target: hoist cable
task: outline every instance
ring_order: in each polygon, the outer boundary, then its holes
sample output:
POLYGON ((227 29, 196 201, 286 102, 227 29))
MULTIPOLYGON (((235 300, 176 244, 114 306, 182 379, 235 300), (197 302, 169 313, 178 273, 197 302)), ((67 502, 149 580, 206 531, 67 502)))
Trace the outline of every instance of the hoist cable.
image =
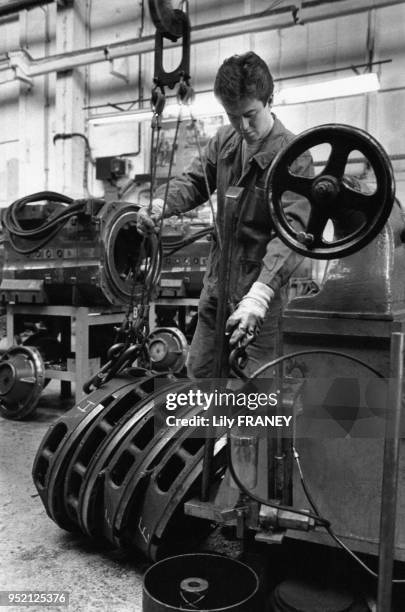
POLYGON ((216 235, 218 240, 218 245, 221 252, 222 250, 222 240, 220 235, 219 228, 217 222, 216 213, 213 205, 206 167, 204 163, 200 142, 198 134, 198 130, 196 120, 192 112, 191 107, 189 107, 189 111, 192 124, 194 132, 195 141, 197 146, 198 154, 202 170, 210 208, 213 220, 216 235))

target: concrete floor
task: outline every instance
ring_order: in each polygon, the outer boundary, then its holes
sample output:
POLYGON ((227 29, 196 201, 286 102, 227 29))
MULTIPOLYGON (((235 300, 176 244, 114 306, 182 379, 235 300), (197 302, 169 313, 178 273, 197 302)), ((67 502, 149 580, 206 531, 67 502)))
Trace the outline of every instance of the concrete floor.
MULTIPOLYGON (((119 552, 102 550, 85 538, 62 531, 47 515, 34 486, 31 476, 32 465, 38 446, 50 423, 61 415, 73 402, 60 403, 57 382, 52 382, 42 395, 36 411, 30 421, 14 422, 0 418, 0 590, 48 591, 63 590, 70 592, 70 604, 68 609, 77 612, 140 612, 142 608, 142 574, 148 565, 143 560, 129 562, 119 552)), ((12 607, 13 612, 44 609, 33 605, 28 607, 12 607)), ((46 610, 67 610, 62 607, 48 606, 46 610)))

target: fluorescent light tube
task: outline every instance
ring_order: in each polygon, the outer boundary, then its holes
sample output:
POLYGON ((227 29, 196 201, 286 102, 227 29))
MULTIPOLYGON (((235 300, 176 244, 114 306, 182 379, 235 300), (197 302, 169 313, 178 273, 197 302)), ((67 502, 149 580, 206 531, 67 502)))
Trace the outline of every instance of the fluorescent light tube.
POLYGON ((146 120, 150 120, 152 117, 152 110, 144 108, 146 109, 139 109, 128 111, 123 111, 116 113, 109 113, 91 116, 88 120, 89 123, 95 126, 100 125, 104 125, 121 123, 130 122, 142 122, 146 120))
POLYGON ((349 77, 288 88, 284 88, 275 95, 275 104, 280 105, 294 104, 317 100, 356 95, 377 90, 381 87, 376 73, 367 73, 360 75, 356 75, 349 77))

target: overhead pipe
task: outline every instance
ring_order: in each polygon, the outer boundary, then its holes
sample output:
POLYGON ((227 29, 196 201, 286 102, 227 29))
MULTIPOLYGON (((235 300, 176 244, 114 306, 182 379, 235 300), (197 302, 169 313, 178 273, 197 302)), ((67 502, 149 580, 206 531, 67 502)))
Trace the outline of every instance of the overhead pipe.
POLYGON ((0 17, 8 16, 15 13, 19 12, 21 10, 28 10, 36 7, 51 3, 55 0, 5 0, 0 2, 0 17))
MULTIPOLYGON (((8 53, 8 61, 4 74, 0 67, 0 83, 5 81, 4 77, 8 69, 10 75, 10 69, 18 72, 17 79, 22 73, 29 79, 54 72, 62 72, 83 66, 154 51, 155 39, 154 35, 121 42, 45 57, 38 59, 34 59, 24 50, 17 51, 8 53)), ((228 37, 237 36, 258 32, 281 29, 296 26, 292 13, 293 6, 287 6, 276 10, 202 25, 192 28, 192 44, 197 44, 228 37)), ((306 24, 362 13, 370 10, 370 2, 365 0, 310 0, 302 3, 303 19, 306 24)), ((402 0, 379 0, 378 9, 403 3, 402 0)))

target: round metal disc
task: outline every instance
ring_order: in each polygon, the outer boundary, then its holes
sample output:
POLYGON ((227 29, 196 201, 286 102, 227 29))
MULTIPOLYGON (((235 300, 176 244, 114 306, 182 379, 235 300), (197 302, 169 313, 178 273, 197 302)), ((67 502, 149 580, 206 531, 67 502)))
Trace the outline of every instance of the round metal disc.
POLYGON ((25 418, 34 411, 44 386, 45 376, 45 370, 43 361, 39 351, 35 347, 23 346, 13 346, 1 357, 0 364, 0 414, 4 417, 9 419, 18 420, 25 418))
POLYGON ((104 208, 100 219, 102 228, 101 235, 103 250, 104 265, 102 269, 101 288, 111 303, 121 305, 130 303, 132 299, 137 299, 141 297, 145 286, 154 286, 158 280, 157 276, 160 268, 161 254, 161 247, 156 234, 144 237, 139 234, 136 229, 138 206, 130 203, 120 202, 109 204, 108 208, 104 208), (136 273, 134 280, 134 269, 136 273))
POLYGON ((158 327, 148 336, 148 351, 152 368, 156 371, 171 371, 177 373, 181 371, 185 366, 188 352, 188 345, 187 340, 183 333, 178 328, 172 327, 158 327))
POLYGON ((278 153, 271 165, 266 180, 266 192, 269 197, 272 219, 275 230, 280 239, 293 250, 305 256, 316 259, 334 259, 355 253, 372 241, 382 229, 388 219, 394 202, 395 192, 395 184, 391 162, 383 147, 367 132, 349 125, 325 124, 308 130, 297 136, 278 153), (326 143, 331 146, 331 152, 325 167, 320 174, 313 178, 295 174, 292 169, 297 159, 311 148, 326 143), (376 179, 376 187, 374 193, 361 188, 362 184, 357 185, 343 174, 351 151, 359 151, 373 171, 376 179), (294 192, 307 202, 310 209, 307 223, 304 231, 293 226, 286 214, 283 196, 287 192, 294 192), (335 229, 335 238, 330 241, 325 239, 323 234, 328 221, 332 221, 335 229))

